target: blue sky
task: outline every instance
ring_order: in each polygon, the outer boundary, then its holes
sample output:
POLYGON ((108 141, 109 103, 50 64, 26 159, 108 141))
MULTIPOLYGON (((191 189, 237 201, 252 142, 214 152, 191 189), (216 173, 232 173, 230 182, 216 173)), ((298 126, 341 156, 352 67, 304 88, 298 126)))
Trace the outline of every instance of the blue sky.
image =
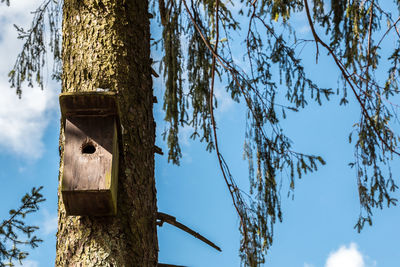
MULTIPOLYGON (((398 249, 400 237, 400 211, 398 207, 374 211, 374 226, 365 228, 360 235, 353 228, 359 212, 355 173, 346 165, 352 160, 353 148, 347 141, 348 135, 360 115, 357 105, 338 106, 340 98, 336 96, 322 106, 312 104, 300 113, 290 114, 283 125, 298 150, 323 156, 328 163, 316 173, 308 175, 297 181, 294 199, 286 197, 288 180, 284 176, 281 193, 284 222, 276 225, 274 244, 268 255, 265 266, 278 267, 397 267, 400 260, 398 249)), ((27 11, 33 10, 40 1, 28 0, 15 0, 10 8, 0 5, 0 150, 0 194, 2 202, 0 206, 0 218, 5 218, 9 209, 16 207, 21 196, 33 186, 44 185, 44 194, 47 199, 38 213, 29 217, 29 221, 40 226, 39 235, 45 242, 34 250, 22 266, 39 267, 54 266, 55 250, 55 237, 57 222, 57 197, 59 112, 57 96, 60 91, 60 85, 48 80, 44 92, 37 88, 26 88, 20 101, 13 90, 9 88, 7 75, 21 44, 16 38, 13 23, 23 26, 30 25, 30 15, 27 11)), ((238 230, 239 222, 220 172, 215 154, 205 152, 205 145, 189 139, 190 129, 181 129, 183 159, 180 167, 168 164, 166 156, 156 155, 156 178, 159 210, 173 215, 180 221, 210 239, 222 248, 222 253, 216 251, 180 230, 166 224, 158 232, 160 251, 159 256, 160 262, 190 266, 240 266, 238 254, 240 236, 238 230)), ((231 101, 219 83, 216 93, 220 104, 217 113, 221 149, 237 182, 245 188, 248 184, 247 173, 247 163, 243 159, 243 147, 245 119, 245 107, 231 101)), ((301 52, 310 76, 321 86, 336 88, 338 73, 331 61, 323 51, 317 66, 314 59, 315 45, 311 43, 301 52)), ((164 126, 162 107, 160 103, 155 105, 154 113, 157 121, 157 145, 166 150, 166 146, 160 135, 164 126)), ((296 26, 304 35, 308 34, 304 16, 299 15, 295 20, 296 26)), ((155 80, 155 93, 161 103, 163 91, 162 80, 155 80)), ((393 166, 396 182, 400 171, 398 167, 399 160, 395 159, 393 166)))

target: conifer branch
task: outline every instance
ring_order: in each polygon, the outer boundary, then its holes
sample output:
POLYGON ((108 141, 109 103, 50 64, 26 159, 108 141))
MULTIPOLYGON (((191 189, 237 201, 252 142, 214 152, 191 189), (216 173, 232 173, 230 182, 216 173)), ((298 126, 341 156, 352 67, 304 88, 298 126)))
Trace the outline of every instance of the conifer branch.
POLYGON ((12 261, 16 260, 20 262, 27 257, 29 253, 21 249, 21 245, 28 245, 32 248, 37 247, 42 240, 33 235, 34 232, 39 229, 37 226, 26 225, 25 220, 26 215, 39 211, 39 204, 46 200, 40 192, 43 187, 33 188, 30 193, 25 194, 21 200, 22 204, 17 210, 9 210, 10 218, 4 220, 0 225, 0 267, 12 264, 12 261), (19 234, 25 235, 27 239, 20 239, 19 234), (3 260, 7 260, 9 263, 4 263, 3 260))

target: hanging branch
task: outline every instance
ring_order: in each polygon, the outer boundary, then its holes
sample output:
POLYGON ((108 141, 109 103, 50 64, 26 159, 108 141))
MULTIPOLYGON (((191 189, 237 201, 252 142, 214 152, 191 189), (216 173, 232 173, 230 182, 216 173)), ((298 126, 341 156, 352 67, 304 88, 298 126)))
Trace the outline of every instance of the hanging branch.
MULTIPOLYGON (((224 168, 223 163, 223 159, 221 153, 219 152, 219 148, 215 122, 213 111, 213 96, 215 73, 215 68, 216 58, 223 66, 223 64, 220 58, 217 58, 217 52, 219 33, 219 26, 216 27, 216 42, 215 49, 212 49, 207 41, 198 27, 198 26, 195 22, 194 25, 203 40, 205 44, 213 54, 212 69, 212 76, 209 108, 210 110, 212 123, 213 127, 214 139, 216 151, 219 162, 220 167, 226 184, 231 196, 233 203, 241 222, 241 227, 244 234, 245 241, 243 245, 247 245, 247 231, 245 219, 246 216, 240 208, 239 206, 242 203, 240 194, 238 189, 233 180, 228 181, 227 175, 224 168)), ((194 21, 193 16, 190 11, 185 0, 183 0, 184 5, 188 13, 193 23, 194 21)), ((217 0, 216 11, 216 20, 217 26, 219 20, 218 13, 219 1, 217 0)))
POLYGON ((346 69, 342 63, 338 58, 333 50, 324 42, 320 38, 316 32, 313 25, 309 9, 307 0, 304 0, 305 7, 308 21, 310 27, 314 38, 317 43, 319 43, 328 50, 329 53, 333 58, 336 64, 340 70, 348 85, 351 87, 352 91, 361 107, 362 112, 369 122, 374 131, 375 131, 376 135, 385 146, 388 149, 396 155, 400 156, 400 153, 396 151, 383 139, 380 132, 376 127, 374 122, 366 109, 365 104, 361 99, 360 95, 357 92, 351 80, 351 76, 346 69))
POLYGON ((60 4, 55 0, 46 0, 32 13, 34 14, 31 27, 27 30, 14 24, 14 26, 18 33, 18 39, 25 40, 20 53, 19 53, 12 69, 9 73, 9 81, 12 88, 16 87, 16 93, 20 98, 22 93, 21 86, 26 81, 29 87, 33 87, 34 81, 43 89, 44 84, 43 79, 43 67, 46 62, 45 57, 47 50, 47 45, 49 45, 50 49, 53 54, 53 73, 52 77, 59 80, 61 71, 61 46, 59 28, 59 20, 60 4), (49 26, 50 36, 50 41, 46 45, 45 40, 46 26, 49 26), (48 21, 46 22, 46 12, 48 15, 48 21))
MULTIPOLYGON (((240 227, 243 239, 241 244, 242 259, 251 266, 255 266, 264 261, 263 251, 271 246, 272 242, 273 227, 276 217, 281 220, 280 204, 276 189, 276 184, 274 174, 275 170, 269 166, 266 172, 266 192, 260 192, 258 198, 265 198, 261 195, 265 193, 265 197, 270 198, 270 202, 265 204, 251 200, 252 205, 260 205, 257 209, 248 207, 242 199, 241 191, 236 185, 222 156, 218 146, 217 155, 221 170, 241 222, 240 227), (270 219, 270 229, 264 224, 270 219)), ((280 158, 284 158, 284 164, 275 167, 281 170, 286 163, 291 170, 291 174, 292 180, 294 175, 293 169, 295 168, 293 161, 289 155, 295 156, 298 160, 297 165, 297 171, 300 178, 302 172, 312 171, 316 170, 315 159, 324 165, 325 163, 321 157, 304 155, 290 150, 290 146, 286 137, 282 135, 280 131, 276 126, 278 122, 274 117, 272 109, 275 104, 272 98, 271 104, 272 108, 266 109, 265 104, 261 107, 251 99, 251 91, 259 102, 264 103, 264 98, 260 95, 258 90, 245 78, 243 73, 235 68, 229 62, 219 55, 217 49, 213 48, 204 35, 189 9, 185 0, 183 2, 190 20, 206 46, 213 55, 211 70, 215 78, 216 66, 216 62, 227 71, 244 98, 250 113, 255 122, 255 126, 258 132, 262 137, 262 142, 280 158), (262 116, 258 115, 258 110, 268 118, 274 132, 277 136, 274 141, 267 136, 263 129, 264 122, 262 116), (304 161, 304 157, 310 161, 309 165, 304 161), (276 146, 277 142, 281 143, 280 147, 276 146)), ((268 154, 262 154, 263 160, 268 161, 264 164, 276 164, 280 162, 268 157, 268 154)), ((211 114, 209 115, 213 126, 214 140, 217 144, 216 126, 215 120, 211 114)), ((210 99, 208 102, 210 112, 213 112, 213 93, 210 93, 210 99)), ((213 26, 219 22, 216 19, 218 12, 214 15, 213 26)), ((325 89, 320 90, 327 96, 332 93, 325 89)), ((211 78, 211 91, 213 91, 213 75, 211 78)), ((293 59, 293 55, 288 52, 289 59, 293 59)), ((276 42, 280 42, 279 37, 276 42)), ((317 89, 317 87, 313 85, 313 88, 317 89)), ((261 162, 256 163, 260 166, 261 162)))

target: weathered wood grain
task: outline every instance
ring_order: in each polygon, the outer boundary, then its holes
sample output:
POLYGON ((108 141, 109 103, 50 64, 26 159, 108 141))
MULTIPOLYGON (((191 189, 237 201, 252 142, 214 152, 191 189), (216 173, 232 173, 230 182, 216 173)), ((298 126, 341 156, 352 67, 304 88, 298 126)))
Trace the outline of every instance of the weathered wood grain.
POLYGON ((95 216, 116 215, 116 193, 118 175, 118 148, 117 123, 116 116, 110 114, 115 114, 115 102, 114 95, 92 93, 81 94, 64 94, 60 96, 60 103, 63 116, 65 116, 65 139, 64 166, 61 191, 67 215, 88 215, 95 216))

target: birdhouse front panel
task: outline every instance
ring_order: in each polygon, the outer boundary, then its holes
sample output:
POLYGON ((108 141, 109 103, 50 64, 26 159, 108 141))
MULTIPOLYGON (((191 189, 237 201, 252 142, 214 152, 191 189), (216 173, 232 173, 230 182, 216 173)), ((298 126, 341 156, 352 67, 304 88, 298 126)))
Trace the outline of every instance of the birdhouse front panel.
POLYGON ((74 111, 74 107, 82 107, 83 101, 88 105, 86 110, 75 113, 71 115, 66 114, 65 127, 64 165, 61 186, 62 197, 67 215, 85 215, 98 216, 115 215, 117 209, 118 151, 117 119, 115 115, 98 112, 105 109, 101 107, 102 100, 99 95, 86 95, 74 96, 69 95, 63 101, 64 106, 69 106, 68 111, 74 111), (96 108, 90 110, 91 106, 96 108))
POLYGON ((114 129, 114 119, 111 117, 78 117, 66 119, 65 134, 65 149, 64 153, 65 161, 64 178, 63 189, 70 190, 100 190, 108 188, 104 177, 111 174, 112 160, 112 152, 114 129))

